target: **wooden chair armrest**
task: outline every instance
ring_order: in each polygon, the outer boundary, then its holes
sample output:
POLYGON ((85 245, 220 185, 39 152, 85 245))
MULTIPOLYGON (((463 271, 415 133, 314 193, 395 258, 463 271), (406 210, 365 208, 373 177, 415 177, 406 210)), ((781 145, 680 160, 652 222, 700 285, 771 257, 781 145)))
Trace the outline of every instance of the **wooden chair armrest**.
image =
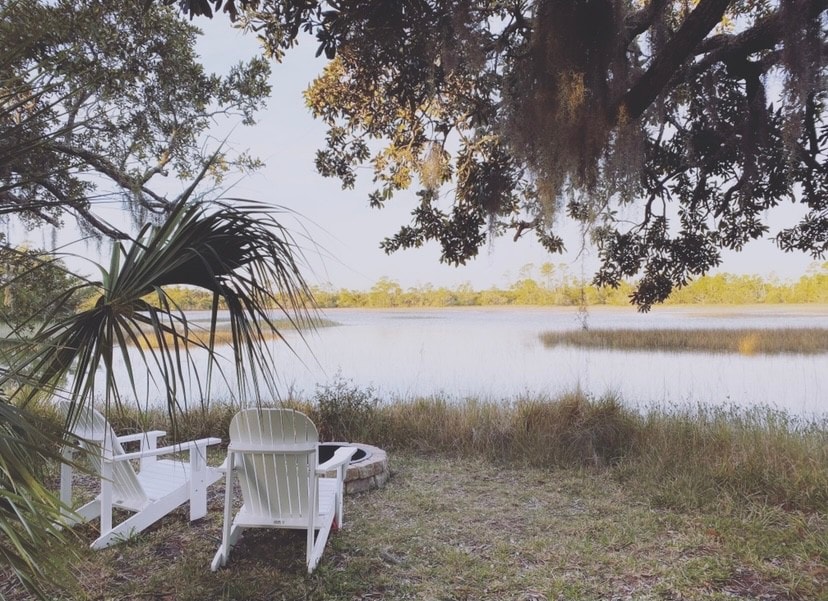
POLYGON ((316 467, 316 475, 323 476, 328 472, 350 463, 352 456, 359 450, 355 447, 340 447, 335 452, 332 458, 316 467))
POLYGON ((152 437, 159 438, 166 435, 165 431, 156 430, 120 436, 115 437, 117 440, 122 443, 141 441, 152 437))
POLYGON ((113 461, 125 461, 144 457, 191 451, 196 448, 220 443, 222 439, 211 437, 168 446, 149 450, 127 453, 113 457, 113 461))

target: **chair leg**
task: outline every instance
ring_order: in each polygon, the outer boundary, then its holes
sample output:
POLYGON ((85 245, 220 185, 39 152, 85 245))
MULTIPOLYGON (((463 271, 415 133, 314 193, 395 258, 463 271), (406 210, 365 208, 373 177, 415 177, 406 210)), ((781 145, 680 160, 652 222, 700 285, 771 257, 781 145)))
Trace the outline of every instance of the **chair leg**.
MULTIPOLYGON (((322 528, 320 528, 316 536, 310 552, 308 556, 308 574, 312 573, 320 561, 326 545, 332 525, 333 520, 331 515, 331 519, 326 519, 322 528)), ((312 527, 309 531, 310 538, 313 538, 314 531, 312 527)))
POLYGON ((100 529, 102 533, 109 532, 112 528, 112 499, 113 493, 112 489, 113 471, 113 467, 112 462, 104 459, 101 465, 101 485, 99 497, 100 501, 100 529))
POLYGON ((101 536, 92 543, 91 548, 96 549, 101 549, 131 537, 142 531, 168 514, 185 500, 173 499, 162 502, 156 502, 136 513, 108 530, 104 530, 102 523, 101 536))
POLYGON ((232 509, 233 493, 234 471, 234 453, 229 453, 224 467, 226 472, 225 485, 225 492, 223 516, 222 531, 222 542, 215 556, 211 565, 211 570, 215 571, 220 567, 226 565, 231 549, 240 536, 243 529, 232 522, 232 509))
MULTIPOLYGON (((73 459, 73 451, 69 448, 62 449, 63 462, 60 467, 60 502, 67 507, 71 507, 72 503, 72 483, 73 469, 70 463, 73 459)), ((62 509, 63 517, 71 519, 70 514, 64 509, 62 509)))
POLYGON ((206 445, 191 449, 189 453, 190 463, 190 521, 202 518, 207 514, 207 471, 205 457, 202 453, 206 453, 206 445))
POLYGON ((83 523, 100 517, 101 513, 101 505, 100 500, 96 499, 74 510, 73 513, 68 513, 63 516, 63 522, 65 526, 72 526, 76 524, 83 523))
POLYGON ((334 519, 335 525, 335 531, 336 531, 344 526, 344 507, 343 496, 339 490, 336 494, 336 510, 334 519))
POLYGON ((308 573, 312 572, 319 560, 319 557, 314 558, 315 550, 315 531, 312 525, 307 529, 306 548, 306 561, 308 568, 308 573))
POLYGON ((337 528, 342 528, 344 525, 344 480, 347 466, 341 466, 337 471, 336 506, 336 512, 335 519, 337 528))
POLYGON ((243 532, 244 528, 236 525, 233 525, 227 538, 227 540, 222 542, 211 564, 211 571, 215 572, 221 567, 225 566, 229 560, 230 552, 237 543, 243 532))
POLYGON ((229 555, 229 550, 225 550, 225 546, 223 542, 219 547, 211 563, 211 571, 215 572, 221 567, 225 566, 229 555))

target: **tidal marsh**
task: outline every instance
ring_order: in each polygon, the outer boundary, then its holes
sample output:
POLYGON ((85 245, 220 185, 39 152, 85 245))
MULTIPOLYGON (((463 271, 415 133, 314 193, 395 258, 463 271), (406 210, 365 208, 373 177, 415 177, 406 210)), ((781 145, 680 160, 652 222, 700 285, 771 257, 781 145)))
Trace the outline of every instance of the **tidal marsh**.
POLYGON ((736 353, 744 355, 763 354, 811 354, 828 353, 828 328, 784 328, 762 329, 758 328, 744 329, 717 328, 691 329, 671 328, 667 329, 588 329, 548 332, 541 335, 542 343, 548 347, 562 345, 619 350, 726 353, 736 353))
MULTIPOLYGON (((262 531, 245 534, 230 566, 212 574, 208 566, 220 538, 223 481, 210 488, 208 517, 191 525, 181 508, 135 539, 98 553, 86 549, 96 527, 78 527, 73 570, 80 582, 64 591, 51 591, 53 599, 234 599, 395 600, 399 599, 642 600, 652 599, 805 601, 825 598, 828 588, 828 422, 795 418, 770 410, 707 409, 635 412, 614 398, 592 399, 578 393, 504 403, 468 401, 450 404, 439 398, 402 402, 379 400, 372 391, 341 385, 319 391, 313 399, 283 403, 309 413, 325 437, 380 445, 388 451, 393 475, 386 488, 346 499, 346 528, 333 536, 316 573, 305 575, 302 533, 262 531)), ((227 403, 181 414, 173 426, 163 410, 140 414, 130 409, 109 412, 118 432, 161 427, 182 440, 217 434, 227 440, 227 424, 237 409, 227 403)), ((0 594, 11 601, 29 598, 13 581, 0 579, 0 594)), ((209 459, 215 465, 224 458, 221 450, 209 459)), ((55 419, 46 408, 41 418, 55 419)))
MULTIPOLYGON (((187 342, 200 346, 208 345, 211 340, 216 345, 228 345, 233 344, 233 333, 228 322, 219 322, 215 331, 211 333, 208 323, 196 322, 190 324, 187 333, 187 342)), ((318 328, 332 327, 338 324, 334 321, 319 317, 315 317, 309 320, 292 320, 284 318, 272 320, 276 331, 263 328, 262 335, 265 340, 278 340, 285 331, 311 331, 318 328)), ((151 336, 148 336, 140 340, 142 347, 147 348, 154 348, 160 345, 158 339, 151 336)), ((164 344, 173 344, 174 340, 173 336, 169 334, 164 334, 164 344)))

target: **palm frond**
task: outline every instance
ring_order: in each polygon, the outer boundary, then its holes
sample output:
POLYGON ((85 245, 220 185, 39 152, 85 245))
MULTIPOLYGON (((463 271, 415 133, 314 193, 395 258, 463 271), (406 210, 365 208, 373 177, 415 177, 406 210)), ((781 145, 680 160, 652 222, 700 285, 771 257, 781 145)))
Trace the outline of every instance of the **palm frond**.
POLYGON ((40 585, 44 582, 60 582, 67 574, 66 563, 75 553, 64 544, 67 533, 60 528, 61 511, 66 510, 50 490, 43 485, 43 472, 48 462, 60 462, 61 442, 66 442, 59 428, 34 419, 31 414, 9 403, 7 399, 0 397, 0 563, 7 565, 26 588, 39 596, 43 595, 40 585))
POLYGON ((0 391, 8 391, 15 405, 0 399, 0 561, 8 565, 27 588, 39 595, 41 582, 59 583, 57 554, 43 551, 65 539, 57 526, 62 505, 44 486, 35 467, 47 461, 62 462, 59 449, 81 408, 103 397, 106 404, 120 404, 128 390, 137 398, 138 374, 151 373, 163 389, 170 417, 187 407, 194 393, 203 398, 202 382, 197 381, 197 391, 193 391, 186 374, 199 374, 192 350, 207 350, 209 365, 217 364, 214 345, 219 299, 224 299, 229 312, 240 399, 258 402, 264 390, 275 394, 274 368, 267 339, 280 336, 271 312, 274 308, 292 320, 310 321, 310 293, 300 271, 302 255, 289 232, 276 221, 267 206, 243 200, 209 205, 181 203, 161 227, 145 227, 132 244, 115 244, 108 269, 101 267, 101 281, 81 284, 99 291, 93 307, 62 318, 58 307, 70 297, 59 293, 44 321, 31 337, 4 348, 0 363, 0 391), (214 293, 209 343, 193 338, 185 313, 165 294, 164 285, 196 285, 214 293), (68 398, 72 404, 64 431, 46 432, 32 427, 25 408, 47 395, 68 398), (115 364, 119 357, 124 369, 118 373, 115 364))
MULTIPOLYGON (((101 289, 95 306, 64 319, 43 325, 32 339, 18 349, 11 368, 0 378, 0 387, 6 389, 16 382, 14 397, 25 405, 35 390, 64 395, 81 405, 103 395, 106 403, 121 403, 124 385, 136 395, 134 356, 129 350, 136 349, 143 368, 150 368, 163 388, 170 413, 188 404, 188 374, 198 374, 191 351, 195 348, 206 349, 211 365, 216 359, 212 341, 206 344, 193 340, 185 314, 164 293, 165 285, 191 285, 206 289, 225 302, 229 312, 239 398, 257 402, 264 394, 275 395, 274 369, 267 339, 280 335, 271 311, 276 310, 293 321, 309 321, 310 293, 301 273, 302 253, 289 232, 268 212, 270 207, 249 201, 234 200, 209 205, 180 203, 161 227, 145 227, 131 246, 120 242, 114 247, 108 270, 101 267, 102 280, 93 284, 101 289), (114 366, 118 358, 123 362, 129 381, 119 385, 114 366), (103 388, 96 391, 96 374, 105 373, 103 388), (134 344, 152 339, 153 344, 134 344)), ((214 302, 213 332, 216 326, 214 302)))

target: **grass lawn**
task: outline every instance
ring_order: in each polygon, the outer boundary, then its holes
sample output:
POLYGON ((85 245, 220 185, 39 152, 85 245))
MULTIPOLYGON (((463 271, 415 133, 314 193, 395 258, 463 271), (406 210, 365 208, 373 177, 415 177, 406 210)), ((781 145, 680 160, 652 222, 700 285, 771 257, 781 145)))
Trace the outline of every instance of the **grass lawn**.
MULTIPOLYGON (((726 504, 713 508, 672 510, 655 507, 631 482, 624 483, 605 470, 549 469, 498 466, 490 462, 408 453, 390 454, 393 477, 384 489, 346 498, 346 527, 332 536, 319 567, 310 577, 305 574, 303 533, 267 530, 247 531, 224 569, 212 574, 208 568, 220 538, 223 483, 210 488, 210 516, 190 526, 185 509, 179 509, 133 540, 98 553, 83 547, 95 537, 92 525, 77 529, 81 560, 74 566, 81 586, 53 598, 188 600, 221 599, 312 599, 371 600, 390 599, 593 600, 828 600, 828 516, 787 510, 758 503, 726 504)), ((9 600, 28 598, 6 581, 0 590, 9 600)))

